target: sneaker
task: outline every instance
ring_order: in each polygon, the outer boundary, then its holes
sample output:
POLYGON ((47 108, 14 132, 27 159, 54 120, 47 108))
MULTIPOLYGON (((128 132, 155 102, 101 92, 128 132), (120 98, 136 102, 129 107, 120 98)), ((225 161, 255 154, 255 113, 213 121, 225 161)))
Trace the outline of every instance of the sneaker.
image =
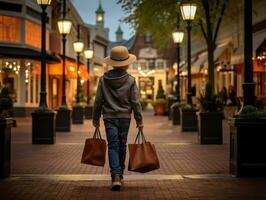
POLYGON ((121 179, 119 175, 118 175, 114 176, 114 177, 112 181, 112 185, 111 190, 114 191, 120 191, 120 189, 122 184, 121 183, 121 179))

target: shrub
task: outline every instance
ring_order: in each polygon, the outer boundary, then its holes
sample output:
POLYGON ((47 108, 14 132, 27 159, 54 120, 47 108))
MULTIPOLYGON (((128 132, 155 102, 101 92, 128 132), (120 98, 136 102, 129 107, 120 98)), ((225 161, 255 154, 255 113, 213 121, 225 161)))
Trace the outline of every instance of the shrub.
POLYGON ((248 105, 244 106, 239 115, 240 118, 253 118, 257 119, 260 118, 265 118, 266 116, 266 112, 262 110, 260 110, 256 107, 251 105, 248 105))
POLYGON ((205 90, 203 94, 200 94, 200 97, 198 98, 201 108, 201 110, 208 112, 218 112, 223 110, 223 105, 224 107, 223 101, 219 95, 213 93, 212 90, 212 84, 209 80, 205 87, 205 90))
POLYGON ((159 98, 154 101, 152 103, 153 106, 160 105, 168 106, 167 105, 167 100, 163 98, 159 98))
POLYGON ((12 117, 13 115, 13 102, 11 96, 10 98, 10 93, 8 89, 9 88, 3 88, 0 95, 0 116, 3 118, 12 117))

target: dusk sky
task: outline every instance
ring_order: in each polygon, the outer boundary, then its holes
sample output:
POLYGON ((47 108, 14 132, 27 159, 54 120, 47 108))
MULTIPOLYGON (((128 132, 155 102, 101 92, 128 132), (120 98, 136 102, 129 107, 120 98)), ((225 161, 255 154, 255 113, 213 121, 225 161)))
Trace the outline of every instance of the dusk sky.
MULTIPOLYGON (((120 5, 116 3, 118 1, 116 0, 101 0, 103 9, 104 9, 105 13, 105 27, 108 27, 110 30, 109 34, 109 38, 111 41, 115 41, 115 31, 117 30, 119 23, 119 19, 123 18, 125 16, 122 9, 120 5)), ((97 9, 99 4, 99 0, 72 0, 73 3, 81 16, 85 22, 91 24, 95 24, 96 20, 95 18, 96 18, 95 12, 97 9)), ((124 39, 127 39, 134 34, 133 31, 128 24, 122 23, 121 22, 121 27, 124 32, 124 39)))

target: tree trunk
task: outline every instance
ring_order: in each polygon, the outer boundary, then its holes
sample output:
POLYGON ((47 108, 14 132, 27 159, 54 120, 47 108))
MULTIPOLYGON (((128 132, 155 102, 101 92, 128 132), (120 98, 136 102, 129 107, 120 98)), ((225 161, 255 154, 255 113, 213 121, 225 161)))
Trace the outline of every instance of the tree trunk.
POLYGON ((214 90, 215 83, 214 80, 214 53, 215 45, 213 41, 209 40, 208 43, 208 80, 211 81, 213 89, 212 87, 213 92, 214 90))

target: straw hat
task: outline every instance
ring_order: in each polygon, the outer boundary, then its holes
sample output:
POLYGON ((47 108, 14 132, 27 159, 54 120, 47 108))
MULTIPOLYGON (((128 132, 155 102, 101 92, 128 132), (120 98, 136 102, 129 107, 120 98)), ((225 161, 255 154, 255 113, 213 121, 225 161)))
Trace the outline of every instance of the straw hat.
POLYGON ((111 49, 111 52, 109 57, 104 58, 104 63, 105 63, 110 66, 120 67, 125 66, 126 66, 135 62, 136 60, 136 56, 132 54, 129 54, 128 49, 124 46, 116 46, 111 49))

